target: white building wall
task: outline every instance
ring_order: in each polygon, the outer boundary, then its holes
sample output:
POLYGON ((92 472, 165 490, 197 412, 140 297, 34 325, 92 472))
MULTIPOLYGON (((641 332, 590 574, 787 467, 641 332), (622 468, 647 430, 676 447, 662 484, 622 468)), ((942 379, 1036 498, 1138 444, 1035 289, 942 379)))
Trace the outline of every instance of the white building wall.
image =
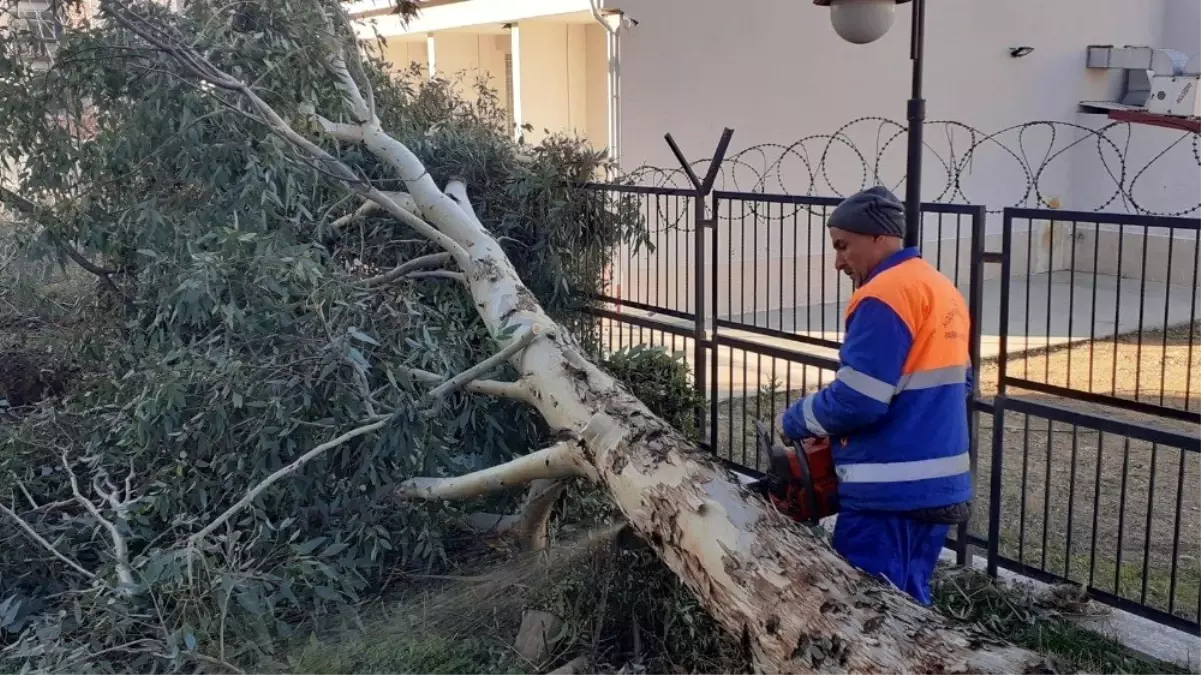
POLYGON ((1192 59, 1195 67, 1201 54, 1201 0, 1166 0, 1167 5, 1164 17, 1161 46, 1183 52, 1192 59))
MULTIPOLYGON (((840 197, 881 181, 903 198, 906 140, 896 126, 867 118, 879 117, 903 124, 910 83, 909 4, 900 6, 892 32, 872 45, 846 44, 830 27, 828 12, 806 0, 751 0, 734 6, 714 0, 622 0, 608 3, 638 22, 622 33, 622 165, 628 170, 644 164, 672 169, 677 165, 662 137, 669 131, 691 161, 708 159, 724 126, 735 129, 734 137, 719 188, 840 197), (829 137, 856 119, 839 140, 829 137)), ((1090 208, 1097 199, 1096 171, 1105 171, 1095 148, 1076 147, 1077 125, 1097 122, 1076 112, 1079 101, 1114 99, 1120 91, 1120 73, 1085 69, 1086 47, 1091 44, 1161 45, 1170 26, 1177 43, 1192 35, 1177 26, 1196 12, 1197 0, 931 0, 927 10, 925 88, 927 120, 923 178, 923 199, 984 204, 993 212, 1005 207, 1055 204, 1060 208, 1090 208), (1035 48, 1026 58, 1011 58, 1008 48, 1023 45, 1035 48), (1022 126, 1031 121, 1054 121, 1056 125, 1022 126)), ((733 233, 719 248, 718 278, 732 284, 762 276, 768 293, 746 293, 757 309, 806 304, 806 297, 792 297, 791 278, 838 283, 818 253, 826 244, 821 224, 800 232, 777 216, 743 221, 736 209, 733 233), (746 221, 746 243, 737 242, 746 221)), ((1187 141, 1155 171, 1165 177, 1152 180, 1149 171, 1136 186, 1150 203, 1198 204, 1201 200, 1196 164, 1187 141)), ((1063 268, 1069 258, 1063 232, 1036 223, 1033 249, 1015 260, 1015 274, 1063 268)), ((684 259, 665 270, 662 254, 625 264, 627 275, 648 273, 666 283, 685 276, 684 259)), ((1131 157, 1163 140, 1158 130, 1134 126, 1131 157)), ((953 255, 955 234, 954 218, 944 219, 944 256, 953 255)), ((999 212, 989 216, 988 249, 999 250, 999 212)), ((719 314, 739 314, 739 299, 727 302, 721 290, 718 298, 719 314)), ((927 217, 924 238, 929 242, 938 237, 935 221, 927 217)), ((966 262, 966 243, 958 245, 966 262)), ((674 185, 688 184, 676 175, 674 185)))
MULTIPOLYGON (((788 144, 807 136, 832 133, 854 119, 877 116, 904 123, 910 81, 908 4, 899 7, 893 31, 872 45, 851 45, 840 39, 829 26, 828 11, 800 0, 754 0, 732 7, 716 0, 623 0, 618 4, 639 23, 623 32, 623 164, 675 165, 662 137, 669 131, 694 159, 707 158, 724 126, 735 128, 733 151, 761 144, 788 144)), ((925 89, 928 121, 953 120, 989 133, 1034 120, 1075 121, 1077 102, 1115 94, 1116 75, 1084 68, 1087 44, 1155 44, 1160 40, 1167 0, 959 0, 931 1, 927 11, 925 89), (1009 46, 1032 45, 1036 52, 1017 60, 1008 55, 1009 46)), ((977 201, 999 204, 1022 196, 1004 180, 1017 170, 996 159, 1003 176, 990 175, 964 188, 977 201)), ((820 181, 817 193, 846 192, 864 185, 859 166, 839 167, 828 185, 820 181)), ((899 139, 887 150, 883 171, 887 184, 899 183, 904 163, 904 138, 899 139)), ((1062 199, 1068 173, 1065 166, 1041 180, 1062 199)), ((790 192, 803 194, 811 186, 799 168, 784 177, 790 192)), ((926 198, 936 198, 946 186, 929 176, 924 184, 926 198)), ((933 127, 926 141, 939 152, 948 146, 933 127)), ((977 161, 971 175, 988 173, 977 161)))
MULTIPOLYGON (((1068 208, 1195 217, 1201 200, 1201 138, 1178 131, 1143 125, 1132 126, 1116 125, 1099 115, 1079 115, 1081 145, 1073 148, 1068 208)), ((1099 227, 1076 224, 1074 268, 1080 270, 1167 283, 1197 290, 1198 243, 1196 230, 1107 225, 1099 227)), ((1201 73, 1201 0, 1165 0, 1161 37, 1153 46, 1177 50, 1190 58, 1189 71, 1201 73)), ((1071 224, 1061 227, 1070 236, 1071 224)))

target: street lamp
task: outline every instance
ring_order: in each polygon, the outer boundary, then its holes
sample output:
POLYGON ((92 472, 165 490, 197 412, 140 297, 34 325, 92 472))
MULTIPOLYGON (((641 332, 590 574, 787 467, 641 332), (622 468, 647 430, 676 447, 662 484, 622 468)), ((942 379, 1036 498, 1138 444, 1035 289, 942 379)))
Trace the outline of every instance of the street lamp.
MULTIPOLYGON (((910 57, 912 64, 912 82, 911 97, 907 104, 908 142, 905 206, 906 219, 905 246, 912 247, 920 246, 921 215, 921 166, 922 132, 925 115, 925 102, 922 96, 922 62, 924 39, 925 0, 913 0, 914 6, 912 15, 910 57)), ((812 0, 814 5, 829 7, 831 22, 836 32, 847 41, 856 44, 871 43, 886 34, 894 22, 896 5, 908 3, 912 0, 812 0)))

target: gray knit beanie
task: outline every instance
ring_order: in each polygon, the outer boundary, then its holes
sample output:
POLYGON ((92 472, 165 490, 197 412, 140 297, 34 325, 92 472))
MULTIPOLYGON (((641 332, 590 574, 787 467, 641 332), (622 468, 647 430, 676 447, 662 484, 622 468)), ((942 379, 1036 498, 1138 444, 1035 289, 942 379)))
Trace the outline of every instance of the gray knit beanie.
POLYGON ((881 235, 903 238, 905 230, 905 214, 903 204, 888 190, 882 186, 876 186, 862 191, 842 201, 829 216, 826 226, 867 235, 881 235))

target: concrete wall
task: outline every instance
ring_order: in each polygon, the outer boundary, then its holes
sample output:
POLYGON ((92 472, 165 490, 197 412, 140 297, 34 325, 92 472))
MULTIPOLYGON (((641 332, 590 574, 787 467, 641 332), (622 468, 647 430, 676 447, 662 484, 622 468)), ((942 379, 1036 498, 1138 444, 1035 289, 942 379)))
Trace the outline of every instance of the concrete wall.
POLYGON ((1070 165, 1071 183, 1063 207, 1078 210, 1098 210, 1131 213, 1147 212, 1166 215, 1197 214, 1196 209, 1201 202, 1201 170, 1195 152, 1201 141, 1184 132, 1145 125, 1114 124, 1102 115, 1079 115, 1077 121, 1081 128, 1074 135, 1080 141, 1061 157, 1070 165))
MULTIPOLYGON (((840 39, 829 26, 828 11, 796 0, 756 0, 731 13, 729 4, 708 0, 623 0, 617 4, 639 23, 623 33, 623 151, 628 167, 644 163, 671 167, 675 163, 661 137, 669 130, 694 159, 708 157, 724 125, 736 129, 732 152, 761 144, 789 144, 806 136, 831 134, 850 121, 875 115, 904 123, 909 84, 908 27, 910 4, 900 6, 893 31, 872 45, 851 45, 840 39)), ((960 0, 931 6, 927 15, 925 92, 928 120, 954 120, 989 133, 1034 120, 1074 121, 1079 100, 1102 99, 1114 91, 1115 75, 1084 69, 1086 46, 1093 43, 1154 44, 1162 33, 1165 0, 1008 0, 960 0), (1009 57, 1009 46, 1031 45, 1036 51, 1020 60, 1009 57)), ((973 200, 996 205, 1020 200, 1023 190, 1011 184, 1024 175, 1002 149, 980 150, 961 187, 973 200)), ((799 158, 786 163, 769 191, 784 187, 793 193, 845 193, 874 182, 863 175, 861 163, 844 147, 827 161, 831 175, 811 182, 799 158)), ((902 136, 883 152, 880 175, 886 185, 901 187, 906 142, 902 136)), ((927 166, 935 165, 951 151, 943 128, 928 135, 927 166)), ((875 156, 876 123, 854 128, 856 146, 875 156)), ((1068 177, 1065 164, 1040 180, 1061 197, 1068 177)), ((945 191, 947 180, 924 173, 924 197, 933 200, 945 191)), ((820 155, 825 139, 805 143, 805 148, 820 155)), ((957 133, 960 151, 970 145, 970 133, 957 133)), ((1016 131, 1003 139, 1007 146, 1016 142, 1016 131)))
POLYGON ((1166 0, 1167 6, 1164 16, 1163 33, 1160 46, 1181 51, 1194 60, 1193 65, 1197 66, 1197 59, 1201 57, 1201 3, 1197 0, 1166 0))

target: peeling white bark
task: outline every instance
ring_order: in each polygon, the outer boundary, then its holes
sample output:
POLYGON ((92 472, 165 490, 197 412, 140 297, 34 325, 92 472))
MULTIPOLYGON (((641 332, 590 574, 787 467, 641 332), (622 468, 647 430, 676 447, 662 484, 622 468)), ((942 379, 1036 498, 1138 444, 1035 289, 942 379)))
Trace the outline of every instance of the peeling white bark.
MULTIPOLYGON (((532 396, 530 391, 524 383, 518 382, 503 382, 477 379, 467 383, 463 388, 467 391, 480 394, 513 399, 532 404, 532 396)), ((417 369, 405 368, 402 370, 411 377, 417 380, 432 384, 441 384, 445 381, 443 377, 435 373, 417 369)))
POLYGON ((594 473, 586 459, 581 444, 576 441, 564 441, 542 450, 517 458, 509 463, 463 476, 447 478, 414 478, 402 484, 398 491, 399 496, 409 499, 440 500, 460 500, 476 497, 506 489, 524 486, 535 480, 567 478, 581 476, 592 477, 594 473))

